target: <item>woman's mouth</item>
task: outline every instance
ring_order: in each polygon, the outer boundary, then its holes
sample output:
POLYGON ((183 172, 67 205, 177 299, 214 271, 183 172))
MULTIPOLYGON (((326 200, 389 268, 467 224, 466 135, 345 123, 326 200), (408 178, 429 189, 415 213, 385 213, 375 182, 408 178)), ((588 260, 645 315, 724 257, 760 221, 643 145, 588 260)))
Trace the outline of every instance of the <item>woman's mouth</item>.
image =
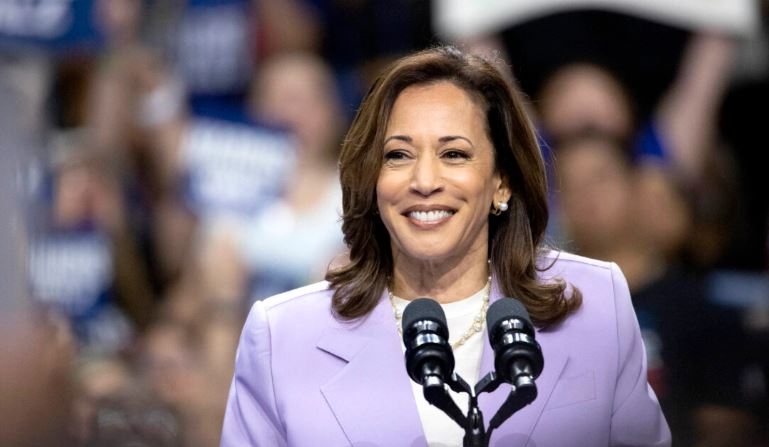
POLYGON ((431 223, 440 221, 445 219, 453 215, 455 213, 453 211, 445 210, 433 210, 429 211, 412 211, 407 214, 409 218, 422 223, 431 223))

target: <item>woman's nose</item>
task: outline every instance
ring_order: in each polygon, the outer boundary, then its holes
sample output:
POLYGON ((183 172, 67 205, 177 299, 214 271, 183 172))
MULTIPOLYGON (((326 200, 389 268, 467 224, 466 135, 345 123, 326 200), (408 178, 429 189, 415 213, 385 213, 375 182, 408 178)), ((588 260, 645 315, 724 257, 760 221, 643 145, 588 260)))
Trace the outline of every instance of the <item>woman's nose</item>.
POLYGON ((439 161, 435 156, 419 156, 413 168, 411 182, 410 186, 412 190, 423 196, 427 196, 437 191, 442 189, 442 180, 440 165, 439 161))

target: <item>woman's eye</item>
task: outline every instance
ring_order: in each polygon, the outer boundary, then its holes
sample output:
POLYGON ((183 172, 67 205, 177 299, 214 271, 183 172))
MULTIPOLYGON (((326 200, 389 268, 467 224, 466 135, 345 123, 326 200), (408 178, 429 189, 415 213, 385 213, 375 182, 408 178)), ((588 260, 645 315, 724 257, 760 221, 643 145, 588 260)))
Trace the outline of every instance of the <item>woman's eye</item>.
POLYGON ((443 153, 443 157, 446 158, 454 160, 462 160, 467 159, 469 158, 469 154, 467 152, 460 150, 448 150, 443 153))
POLYGON ((391 150, 387 152, 384 154, 385 160, 390 160, 394 161, 403 160, 407 158, 407 155, 405 151, 399 150, 391 150))

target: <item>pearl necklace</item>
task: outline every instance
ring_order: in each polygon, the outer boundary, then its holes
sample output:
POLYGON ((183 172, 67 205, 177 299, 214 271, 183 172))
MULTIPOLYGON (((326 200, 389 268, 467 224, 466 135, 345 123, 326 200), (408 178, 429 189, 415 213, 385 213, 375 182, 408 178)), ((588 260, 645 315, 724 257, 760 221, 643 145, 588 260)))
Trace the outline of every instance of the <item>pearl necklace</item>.
MULTIPOLYGON (((464 334, 457 340, 451 344, 452 349, 457 349, 470 339, 473 335, 482 331, 484 322, 489 305, 489 299, 491 284, 491 277, 489 275, 485 288, 482 307, 479 312, 475 317, 472 324, 464 334)), ((388 293, 396 323, 397 331, 402 338, 402 312, 398 311, 392 291, 388 287, 388 293)))

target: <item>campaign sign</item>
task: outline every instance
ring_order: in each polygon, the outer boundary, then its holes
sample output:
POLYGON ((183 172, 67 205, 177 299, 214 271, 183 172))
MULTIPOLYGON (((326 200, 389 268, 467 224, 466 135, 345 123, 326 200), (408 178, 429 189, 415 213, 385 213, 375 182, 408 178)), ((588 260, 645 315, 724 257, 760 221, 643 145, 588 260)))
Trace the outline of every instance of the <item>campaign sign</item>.
POLYGON ((33 237, 30 246, 29 269, 31 291, 36 299, 68 318, 79 345, 92 350, 114 352, 128 345, 132 332, 131 323, 122 311, 116 306, 112 292, 114 275, 111 245, 107 237, 97 231, 53 231, 33 237))
POLYGON ((246 124, 200 117, 192 122, 183 138, 182 152, 185 174, 184 196, 193 211, 200 216, 225 213, 246 216, 252 215, 281 193, 295 162, 295 153, 289 137, 284 132, 253 124, 246 124))
POLYGON ((110 244, 106 237, 96 232, 55 232, 34 237, 31 242, 29 262, 29 269, 32 291, 35 298, 60 310, 65 314, 75 317, 85 316, 105 300, 113 281, 113 264, 110 244))
POLYGON ((0 48, 36 48, 59 51, 97 46, 101 43, 102 37, 95 22, 95 0, 1 0, 0 5, 0 48))
POLYGON ((249 0, 212 0, 204 1, 198 0, 188 4, 172 39, 174 50, 176 68, 182 76, 191 95, 219 95, 236 93, 241 94, 246 91, 252 75, 252 28, 249 0))

